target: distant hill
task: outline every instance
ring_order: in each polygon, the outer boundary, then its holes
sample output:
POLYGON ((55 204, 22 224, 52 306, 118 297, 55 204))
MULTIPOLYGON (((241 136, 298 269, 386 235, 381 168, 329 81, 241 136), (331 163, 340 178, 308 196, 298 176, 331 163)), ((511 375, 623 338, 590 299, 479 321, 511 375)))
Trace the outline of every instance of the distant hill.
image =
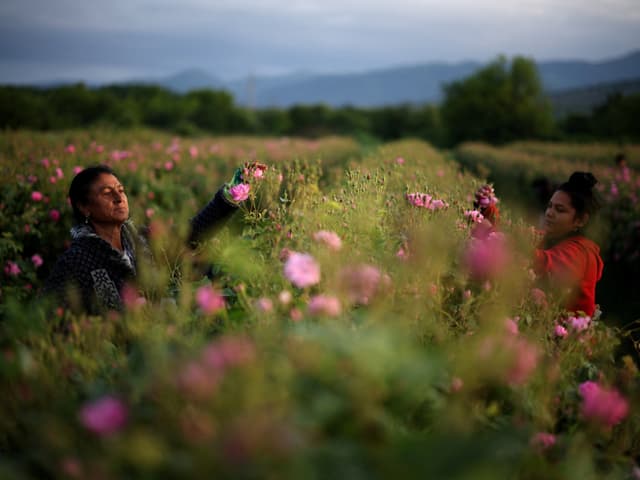
POLYGON ((591 112, 593 108, 604 103, 609 96, 618 93, 623 95, 640 94, 640 77, 635 79, 608 83, 603 83, 589 86, 557 91, 549 93, 549 98, 553 107, 554 112, 557 116, 561 116, 571 113, 578 113, 587 114, 591 112))
MULTIPOLYGON (((157 84, 180 93, 199 88, 224 89, 232 93, 237 103, 255 107, 287 107, 297 104, 310 104, 323 103, 334 107, 347 105, 370 107, 408 103, 415 104, 436 103, 442 100, 444 84, 467 77, 486 64, 471 62, 449 63, 437 62, 356 73, 328 75, 305 72, 279 76, 254 76, 232 81, 223 81, 207 72, 200 69, 187 70, 166 78, 142 79, 121 83, 148 83, 157 84)), ((640 50, 620 57, 596 62, 589 62, 576 60, 566 61, 537 62, 538 68, 545 90, 552 93, 553 100, 572 109, 574 94, 567 90, 586 88, 591 91, 594 85, 632 82, 640 78, 640 50)), ((585 100, 576 102, 585 106, 590 105, 587 97, 597 98, 597 93, 575 93, 585 100)))

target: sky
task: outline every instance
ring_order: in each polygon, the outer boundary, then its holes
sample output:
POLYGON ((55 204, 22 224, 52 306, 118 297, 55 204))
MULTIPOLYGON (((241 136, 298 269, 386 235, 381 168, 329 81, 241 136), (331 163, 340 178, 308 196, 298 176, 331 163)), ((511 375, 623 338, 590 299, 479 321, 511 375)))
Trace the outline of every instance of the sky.
POLYGON ((292 73, 346 73, 431 62, 490 61, 498 55, 522 55, 539 60, 580 60, 595 61, 618 57, 640 48, 640 0, 239 0, 3 0, 0 4, 0 82, 21 84, 65 80, 105 83, 140 78, 155 78, 171 75, 186 69, 201 69, 223 80, 242 78, 248 75, 276 75, 292 73))

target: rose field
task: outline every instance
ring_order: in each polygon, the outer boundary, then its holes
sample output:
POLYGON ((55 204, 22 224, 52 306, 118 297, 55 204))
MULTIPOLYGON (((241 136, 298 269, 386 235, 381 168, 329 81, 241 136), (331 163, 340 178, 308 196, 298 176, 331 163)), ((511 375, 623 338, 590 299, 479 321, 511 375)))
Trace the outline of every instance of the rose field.
POLYGON ((637 366, 640 257, 640 145, 625 146, 629 168, 615 169, 612 159, 621 147, 614 144, 560 144, 521 142, 499 147, 469 142, 447 152, 415 139, 368 146, 342 136, 317 139, 237 137, 180 138, 153 131, 80 130, 51 133, 0 132, 0 281, 0 479, 246 478, 640 479, 640 377, 637 366), (110 164, 126 188, 133 221, 147 237, 154 260, 123 292, 127 310, 94 317, 72 312, 38 294, 57 257, 69 246, 72 212, 66 195, 75 172, 97 163, 110 164), (550 292, 541 291, 531 268, 532 253, 540 238, 535 219, 542 211, 529 187, 541 175, 559 183, 576 169, 595 173, 604 203, 595 233, 606 266, 597 299, 602 314, 591 317, 567 315, 550 292), (265 173, 250 180, 249 197, 229 222, 195 250, 186 248, 189 220, 239 167, 252 160, 267 164, 265 173), (482 240, 470 236, 477 217, 472 205, 474 192, 487 181, 494 185, 501 212, 500 232, 482 240))

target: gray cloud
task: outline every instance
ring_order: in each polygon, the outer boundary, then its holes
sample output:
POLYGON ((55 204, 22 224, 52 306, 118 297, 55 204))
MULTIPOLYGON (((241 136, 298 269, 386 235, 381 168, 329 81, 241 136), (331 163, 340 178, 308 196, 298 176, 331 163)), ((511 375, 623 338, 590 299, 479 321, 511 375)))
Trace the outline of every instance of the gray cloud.
POLYGON ((404 0, 400 1, 362 0, 305 0, 294 2, 287 0, 184 0, 179 3, 166 0, 117 0, 94 2, 82 0, 5 0, 0 6, 0 67, 0 81, 19 81, 21 67, 26 82, 50 72, 52 77, 94 80, 150 74, 169 74, 184 68, 199 67, 226 78, 248 74, 308 70, 321 72, 352 71, 437 60, 456 61, 467 59, 488 60, 499 54, 524 54, 538 59, 567 58, 595 59, 622 54, 639 47, 640 3, 635 0, 593 0, 587 4, 581 0, 524 0, 508 2, 467 0, 404 0))

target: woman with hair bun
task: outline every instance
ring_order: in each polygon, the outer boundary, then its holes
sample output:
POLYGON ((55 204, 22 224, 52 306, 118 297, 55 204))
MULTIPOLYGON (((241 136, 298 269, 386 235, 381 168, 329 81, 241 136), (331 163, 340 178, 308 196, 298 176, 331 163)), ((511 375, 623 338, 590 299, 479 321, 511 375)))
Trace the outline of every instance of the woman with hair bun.
POLYGON ((554 289, 566 294, 565 305, 566 309, 572 312, 583 312, 591 317, 596 310, 595 295, 596 284, 602 276, 603 264, 599 246, 583 234, 584 230, 600 206, 594 187, 598 181, 590 172, 574 172, 568 181, 559 186, 549 201, 544 218, 544 236, 541 247, 535 251, 534 270, 540 276, 546 279, 554 289))

